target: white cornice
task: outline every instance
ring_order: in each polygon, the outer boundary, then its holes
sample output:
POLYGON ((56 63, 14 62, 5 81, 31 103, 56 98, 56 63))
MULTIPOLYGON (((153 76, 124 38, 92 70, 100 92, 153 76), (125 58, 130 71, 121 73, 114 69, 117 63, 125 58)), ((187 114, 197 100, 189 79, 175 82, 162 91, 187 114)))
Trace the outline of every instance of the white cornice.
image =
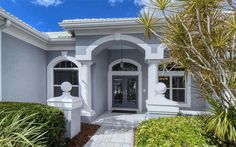
POLYGON ((8 34, 35 46, 45 50, 50 50, 50 47, 47 46, 52 45, 50 46, 55 45, 55 46, 63 44, 73 44, 75 43, 75 39, 70 37, 58 38, 52 38, 48 35, 37 30, 28 24, 24 22, 18 18, 12 15, 8 12, 1 8, 0 9, 0 15, 2 18, 11 22, 11 26, 7 27, 9 28, 4 29, 4 32, 8 34))
MULTIPOLYGON (((105 18, 101 19, 81 19, 65 20, 58 24, 65 29, 64 30, 71 32, 73 32, 75 36, 84 35, 107 35, 112 34, 115 32, 123 33, 126 34, 139 33, 143 33, 145 30, 144 26, 138 22, 138 18, 105 18)), ((160 23, 159 21, 158 25, 160 28, 164 23, 163 24, 164 20, 160 18, 160 23)))
POLYGON ((36 37, 42 41, 46 42, 48 39, 48 37, 31 26, 24 22, 18 18, 12 15, 8 12, 1 8, 0 9, 0 16, 4 17, 6 19, 11 21, 13 26, 26 32, 29 33, 35 37, 36 37))
POLYGON ((66 30, 75 30, 98 29, 106 29, 111 28, 116 29, 127 28, 131 28, 136 27, 141 28, 142 26, 137 22, 137 18, 108 18, 104 19, 79 19, 69 20, 65 20, 58 24, 66 30))

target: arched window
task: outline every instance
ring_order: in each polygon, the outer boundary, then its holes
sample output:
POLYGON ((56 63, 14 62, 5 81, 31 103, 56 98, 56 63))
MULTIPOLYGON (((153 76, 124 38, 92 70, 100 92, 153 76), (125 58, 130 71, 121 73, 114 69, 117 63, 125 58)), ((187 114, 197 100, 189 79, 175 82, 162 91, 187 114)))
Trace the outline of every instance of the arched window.
POLYGON ((60 86, 63 82, 67 81, 71 83, 72 85, 71 95, 74 96, 78 97, 79 95, 79 80, 78 69, 77 65, 70 61, 63 61, 56 64, 53 69, 53 93, 54 97, 56 97, 62 95, 62 92, 60 86))
POLYGON ((138 71, 138 67, 135 65, 131 63, 126 62, 123 62, 119 63, 115 65, 112 67, 112 71, 138 71))

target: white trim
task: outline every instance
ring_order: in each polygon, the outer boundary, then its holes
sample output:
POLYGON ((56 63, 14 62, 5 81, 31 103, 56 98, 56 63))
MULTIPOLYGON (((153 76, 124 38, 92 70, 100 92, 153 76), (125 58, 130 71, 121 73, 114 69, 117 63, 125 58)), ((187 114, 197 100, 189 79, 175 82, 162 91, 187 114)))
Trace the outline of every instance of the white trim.
MULTIPOLYGON (((139 47, 145 51, 145 59, 153 58, 151 52, 151 46, 150 46, 142 40, 136 37, 129 35, 123 35, 120 33, 115 33, 112 35, 110 35, 102 37, 95 41, 90 45, 86 48, 86 55, 76 55, 76 59, 79 60, 92 60, 92 52, 99 46, 105 43, 112 41, 127 41, 134 44, 139 46, 139 47)), ((157 57, 156 57, 154 58, 159 58, 157 57)))
MULTIPOLYGON (((129 59, 122 59, 123 62, 127 62, 136 65, 138 67, 138 71, 112 71, 112 67, 117 64, 122 60, 120 59, 118 59, 109 64, 108 79, 108 110, 111 111, 112 109, 112 76, 116 75, 119 76, 138 76, 138 111, 142 112, 142 73, 141 64, 133 60, 129 59)), ((126 110, 128 110, 127 108, 126 110)), ((133 108, 132 110, 134 110, 133 108)))
MULTIPOLYGON (((191 75, 190 73, 186 74, 188 75, 186 76, 184 71, 159 71, 158 74, 158 79, 159 81, 159 76, 166 76, 171 77, 170 80, 170 85, 172 85, 172 77, 175 76, 183 76, 185 79, 185 88, 182 89, 185 89, 185 103, 179 103, 180 105, 180 107, 191 107, 191 75)), ((172 97, 171 92, 170 90, 170 97, 172 97)))
POLYGON ((84 102, 83 108, 81 112, 81 115, 84 116, 92 116, 96 114, 96 113, 92 108, 92 85, 91 78, 92 80, 91 65, 94 63, 91 61, 79 61, 81 65, 81 69, 79 73, 80 73, 79 75, 81 91, 80 95, 84 100, 85 104, 84 102))
POLYGON ((210 115, 211 113, 212 112, 204 111, 199 111, 185 110, 180 110, 180 113, 184 115, 210 115))
POLYGON ((111 111, 116 110, 122 110, 135 111, 140 112, 139 109, 133 108, 123 108, 115 107, 117 108, 112 108, 111 111))
MULTIPOLYGON (((77 65, 78 69, 79 72, 78 72, 79 86, 80 84, 81 82, 80 81, 79 74, 80 73, 79 69, 81 68, 81 64, 77 61, 76 61, 74 57, 68 56, 59 56, 55 58, 48 64, 47 69, 47 98, 52 98, 53 96, 53 86, 54 88, 53 79, 54 79, 53 76, 53 70, 55 69, 53 69, 56 64, 63 61, 67 60, 72 62, 77 65)), ((80 95, 80 86, 79 87, 78 85, 79 91, 79 97, 80 95)))

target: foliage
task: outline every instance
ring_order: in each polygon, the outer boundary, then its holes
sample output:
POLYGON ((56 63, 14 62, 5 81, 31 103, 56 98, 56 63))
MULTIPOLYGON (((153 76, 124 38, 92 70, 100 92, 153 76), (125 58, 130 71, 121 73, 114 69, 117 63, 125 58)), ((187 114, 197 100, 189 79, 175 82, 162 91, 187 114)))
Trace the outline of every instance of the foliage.
POLYGON ((44 124, 39 125, 35 125, 33 120, 31 119, 37 114, 30 114, 32 115, 22 117, 23 113, 20 111, 16 113, 10 113, 1 119, 0 124, 0 146, 9 147, 21 146, 28 147, 38 146, 42 147, 45 146, 45 138, 42 136, 47 132, 42 132, 42 127, 44 124))
POLYGON ((45 143, 45 138, 42 136, 47 132, 42 132, 42 127, 44 124, 39 125, 35 125, 33 118, 36 114, 30 114, 32 115, 22 117, 24 113, 20 111, 16 113, 13 111, 4 116, 0 122, 0 146, 9 147, 23 146, 26 147, 41 147, 46 146, 45 143))
POLYGON ((236 113, 235 108, 231 107, 232 108, 229 108, 228 112, 225 112, 221 106, 219 101, 214 99, 209 99, 209 103, 210 103, 212 107, 211 111, 212 115, 211 115, 206 119, 208 123, 207 124, 208 127, 207 128, 208 132, 213 131, 213 134, 219 137, 221 141, 223 141, 222 143, 234 146, 236 144, 230 141, 233 140, 236 138, 236 129, 235 131, 236 125, 236 113))
POLYGON ((206 135, 205 131, 200 119, 198 117, 184 116, 176 116, 178 117, 173 117, 154 119, 150 119, 141 123, 138 127, 135 136, 135 146, 140 147, 166 147, 175 146, 180 147, 205 146, 213 146, 210 138, 206 135))
POLYGON ((214 131, 214 134, 224 141, 232 142, 236 143, 236 127, 234 119, 236 114, 236 47, 235 42, 236 38, 236 13, 235 4, 233 1, 213 0, 178 0, 175 3, 169 0, 151 0, 150 7, 153 11, 153 13, 145 13, 141 15, 138 21, 146 27, 145 35, 149 37, 154 35, 160 39, 168 48, 171 59, 175 64, 180 65, 186 69, 186 71, 190 71, 201 88, 202 92, 208 100, 210 102, 212 114, 209 118, 208 131, 214 131), (162 13, 163 17, 161 20, 157 14, 162 13), (217 107, 214 106, 213 102, 217 102, 217 107), (223 132, 220 127, 224 127, 223 132), (154 23, 147 23, 149 22, 156 22, 154 23))
POLYGON ((56 108, 41 104, 27 103, 4 102, 3 102, 1 102, 0 105, 0 110, 4 110, 4 111, 0 116, 0 120, 4 118, 5 114, 9 112, 14 111, 16 112, 21 111, 22 113, 21 117, 28 116, 35 114, 34 118, 30 118, 35 122, 33 123, 40 126, 42 124, 46 124, 41 127, 42 132, 47 132, 42 136, 45 137, 45 140, 48 147, 55 147, 64 146, 65 142, 64 138, 65 126, 65 122, 64 115, 62 111, 56 108))

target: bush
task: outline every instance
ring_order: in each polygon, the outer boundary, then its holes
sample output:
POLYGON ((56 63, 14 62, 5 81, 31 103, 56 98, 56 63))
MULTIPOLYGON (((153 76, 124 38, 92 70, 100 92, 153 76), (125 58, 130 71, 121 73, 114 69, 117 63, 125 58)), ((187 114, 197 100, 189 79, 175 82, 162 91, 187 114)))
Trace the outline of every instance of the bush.
MULTIPOLYGON (((45 143, 45 137, 42 136, 47 132, 42 132, 42 129, 41 129, 44 124, 39 125, 35 125, 35 124, 32 118, 37 114, 34 114, 27 116, 22 117, 23 113, 20 111, 16 113, 15 112, 11 112, 4 116, 0 122, 0 146, 7 147, 21 147, 19 146, 26 147, 33 147, 31 146, 38 147, 42 147, 46 146, 45 143)), ((2 112, 4 111, 0 112, 0 113, 4 113, 2 112)))
POLYGON ((46 133, 43 137, 47 138, 46 139, 46 143, 48 147, 57 147, 64 146, 65 144, 64 136, 65 128, 65 122, 64 115, 62 111, 56 108, 41 104, 27 103, 6 102, 1 102, 0 105, 0 110, 4 110, 4 113, 0 114, 0 120, 9 112, 15 111, 16 112, 21 111, 23 114, 23 116, 28 116, 36 113, 36 115, 32 118, 36 125, 46 124, 42 126, 42 132, 46 132, 46 133))
POLYGON ((178 117, 173 117, 154 119, 150 119, 146 121, 145 121, 139 125, 136 131, 135 138, 135 145, 138 147, 153 147, 158 146, 162 147, 179 146, 183 147, 200 146, 211 146, 208 144, 211 144, 211 139, 206 135, 205 130, 202 125, 201 121, 198 117, 184 116, 176 116, 178 117))

